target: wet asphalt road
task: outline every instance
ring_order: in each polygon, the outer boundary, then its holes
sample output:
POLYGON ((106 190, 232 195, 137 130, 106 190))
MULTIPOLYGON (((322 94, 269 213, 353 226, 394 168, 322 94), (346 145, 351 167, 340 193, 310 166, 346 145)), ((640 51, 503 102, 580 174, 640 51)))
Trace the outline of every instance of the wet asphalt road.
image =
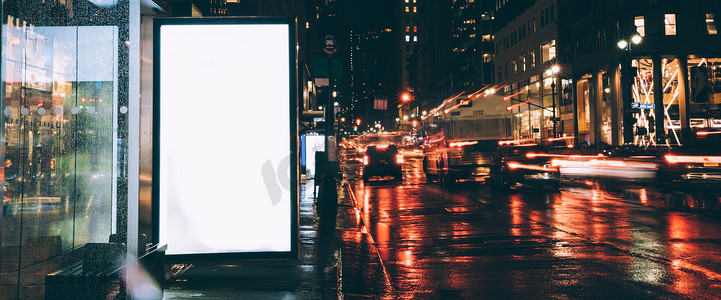
POLYGON ((688 194, 664 192, 642 187, 604 188, 565 185, 559 192, 530 187, 504 191, 495 190, 481 183, 460 184, 444 189, 437 184, 427 184, 421 168, 421 158, 406 158, 403 182, 377 181, 366 185, 360 180, 361 166, 357 161, 345 160, 342 165, 345 178, 353 188, 366 229, 372 236, 385 268, 394 297, 411 299, 526 299, 530 298, 557 299, 721 299, 721 219, 716 215, 718 209, 708 205, 719 202, 716 196, 701 201, 688 194))

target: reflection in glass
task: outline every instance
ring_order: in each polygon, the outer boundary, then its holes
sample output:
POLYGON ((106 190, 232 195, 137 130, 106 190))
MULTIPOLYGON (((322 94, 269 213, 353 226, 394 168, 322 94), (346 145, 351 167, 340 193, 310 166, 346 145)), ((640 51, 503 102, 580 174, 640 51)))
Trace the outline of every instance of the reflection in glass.
POLYGON ((4 148, 2 154, 4 180, 0 275, 0 288, 11 298, 42 298, 44 276, 67 265, 73 257, 65 257, 64 253, 90 242, 107 242, 114 231, 117 182, 118 123, 115 111, 118 105, 120 32, 117 24, 126 16, 114 7, 116 1, 73 2, 27 1, 20 3, 3 1, 2 55, 4 148), (64 26, 68 24, 82 24, 99 26, 64 26), (34 8, 19 10, 19 6, 34 8))

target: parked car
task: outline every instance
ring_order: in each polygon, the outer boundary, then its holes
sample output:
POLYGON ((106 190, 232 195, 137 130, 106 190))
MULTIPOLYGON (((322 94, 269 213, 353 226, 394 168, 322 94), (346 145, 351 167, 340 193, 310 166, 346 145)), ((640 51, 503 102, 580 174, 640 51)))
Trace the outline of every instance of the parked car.
POLYGON ((372 177, 378 176, 382 177, 391 176, 397 181, 402 181, 402 165, 404 161, 404 157, 398 150, 397 146, 385 144, 386 145, 372 145, 368 146, 363 157, 363 182, 369 182, 372 177))

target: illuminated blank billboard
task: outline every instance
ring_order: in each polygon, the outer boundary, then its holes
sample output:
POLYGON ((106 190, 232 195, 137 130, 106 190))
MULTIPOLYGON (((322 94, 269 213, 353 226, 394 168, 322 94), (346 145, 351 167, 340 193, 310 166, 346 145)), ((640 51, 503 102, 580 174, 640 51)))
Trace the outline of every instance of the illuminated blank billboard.
POLYGON ((153 170, 154 240, 168 246, 166 254, 178 258, 205 259, 228 255, 243 257, 292 256, 297 252, 297 134, 294 83, 294 62, 293 32, 287 20, 255 18, 234 18, 196 19, 156 19, 154 37, 154 166, 153 170))

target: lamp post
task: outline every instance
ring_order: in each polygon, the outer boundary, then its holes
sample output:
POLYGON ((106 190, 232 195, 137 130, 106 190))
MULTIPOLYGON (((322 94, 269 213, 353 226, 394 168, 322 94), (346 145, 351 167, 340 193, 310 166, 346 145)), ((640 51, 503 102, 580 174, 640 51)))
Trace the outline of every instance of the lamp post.
POLYGON ((557 125, 559 118, 557 118, 556 95, 556 90, 555 92, 556 84, 556 74, 560 71, 560 67, 558 65, 554 65, 546 70, 546 74, 551 77, 552 81, 551 85, 552 91, 552 107, 553 111, 552 112, 553 132, 553 137, 555 138, 558 136, 557 125))
POLYGON ((633 126, 635 123, 633 118, 631 109, 632 97, 632 78, 635 77, 631 70, 631 63, 632 45, 637 45, 641 43, 642 38, 639 34, 635 34, 630 37, 630 41, 623 39, 617 42, 617 46, 621 49, 626 51, 622 63, 621 72, 622 82, 623 125, 623 131, 624 143, 632 143, 634 135, 633 132, 633 126))

